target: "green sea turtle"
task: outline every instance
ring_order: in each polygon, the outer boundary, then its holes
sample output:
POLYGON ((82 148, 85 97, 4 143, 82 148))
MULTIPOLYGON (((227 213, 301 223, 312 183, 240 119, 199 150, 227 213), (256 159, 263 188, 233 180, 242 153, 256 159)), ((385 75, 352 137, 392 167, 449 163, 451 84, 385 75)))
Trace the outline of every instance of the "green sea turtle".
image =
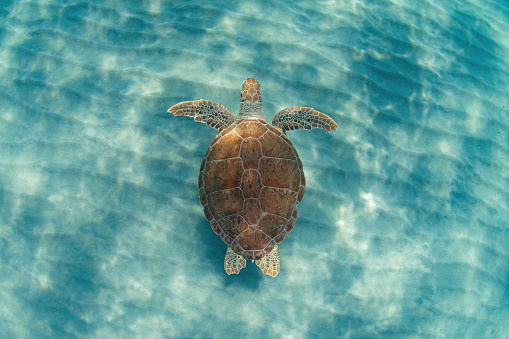
POLYGON ((274 277, 278 274, 280 265, 277 246, 293 228, 297 217, 296 205, 303 199, 305 188, 305 178, 301 161, 295 149, 285 134, 289 130, 320 128, 329 131, 335 130, 339 126, 329 117, 309 107, 289 107, 277 113, 271 124, 263 119, 262 102, 259 83, 254 78, 249 78, 243 82, 238 119, 236 121, 227 108, 217 103, 206 100, 199 100, 182 102, 171 107, 168 111, 177 116, 182 115, 192 117, 197 121, 205 123, 218 130, 218 134, 208 149, 201 165, 198 182, 200 201, 204 208, 204 213, 212 228, 228 246, 224 264, 227 274, 237 274, 246 264, 246 259, 254 260, 264 273, 274 277))

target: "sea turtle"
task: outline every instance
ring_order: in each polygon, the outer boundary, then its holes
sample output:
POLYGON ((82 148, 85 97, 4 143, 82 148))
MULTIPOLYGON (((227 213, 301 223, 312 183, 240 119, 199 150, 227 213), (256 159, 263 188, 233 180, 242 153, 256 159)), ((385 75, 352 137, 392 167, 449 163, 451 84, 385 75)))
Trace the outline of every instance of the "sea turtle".
POLYGON ((305 188, 305 178, 301 161, 295 149, 285 134, 289 130, 320 128, 329 131, 335 130, 339 126, 329 117, 309 107, 292 107, 284 109, 275 115, 271 125, 263 119, 262 102, 259 82, 252 78, 243 81, 239 114, 236 121, 225 106, 206 100, 180 102, 167 110, 176 116, 188 116, 207 124, 219 131, 206 153, 201 165, 198 183, 200 201, 204 208, 205 215, 215 233, 228 245, 224 266, 227 274, 237 274, 246 264, 246 259, 254 260, 264 273, 274 277, 278 274, 280 265, 277 246, 293 228, 297 217, 296 205, 303 199, 305 188))

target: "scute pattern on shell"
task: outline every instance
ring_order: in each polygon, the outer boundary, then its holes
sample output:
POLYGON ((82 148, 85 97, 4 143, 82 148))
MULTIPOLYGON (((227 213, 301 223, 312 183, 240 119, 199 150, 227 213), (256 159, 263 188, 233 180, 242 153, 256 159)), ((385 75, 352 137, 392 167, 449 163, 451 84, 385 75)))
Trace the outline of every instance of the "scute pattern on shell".
POLYGON ((303 196, 305 188, 305 179, 300 159, 290 140, 284 136, 282 132, 261 119, 245 119, 236 122, 218 134, 211 144, 204 158, 199 175, 200 200, 204 208, 206 217, 211 223, 212 229, 230 246, 238 253, 248 259, 260 259, 268 253, 293 229, 297 216, 296 206, 303 196))

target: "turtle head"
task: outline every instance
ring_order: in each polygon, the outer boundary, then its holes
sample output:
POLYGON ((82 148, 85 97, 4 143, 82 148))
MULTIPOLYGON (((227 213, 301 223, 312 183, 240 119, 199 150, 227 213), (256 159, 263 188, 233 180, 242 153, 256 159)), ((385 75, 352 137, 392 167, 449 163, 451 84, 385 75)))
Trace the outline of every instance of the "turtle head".
POLYGON ((261 101, 260 87, 259 82, 252 78, 248 78, 243 82, 242 86, 241 101, 261 101))
POLYGON ((248 78, 243 82, 242 87, 241 98, 240 103, 240 107, 238 119, 253 118, 263 118, 262 107, 262 102, 260 90, 260 86, 258 81, 252 78, 248 78))

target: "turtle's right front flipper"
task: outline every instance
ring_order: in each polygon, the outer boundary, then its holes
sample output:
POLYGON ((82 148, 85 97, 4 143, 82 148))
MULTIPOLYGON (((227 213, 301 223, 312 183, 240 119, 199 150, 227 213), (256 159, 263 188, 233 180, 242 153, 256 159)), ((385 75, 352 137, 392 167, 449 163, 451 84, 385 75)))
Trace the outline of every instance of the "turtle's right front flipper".
POLYGON ((232 115, 226 107, 220 104, 211 101, 200 99, 200 100, 181 102, 169 108, 168 112, 178 116, 182 115, 185 116, 194 117, 194 120, 200 122, 205 123, 220 131, 224 129, 234 122, 234 119, 232 115))
POLYGON ((272 122, 272 125, 284 132, 300 129, 309 130, 316 128, 324 129, 330 132, 335 130, 338 126, 333 120, 333 119, 326 115, 309 107, 289 107, 277 113, 272 122))

